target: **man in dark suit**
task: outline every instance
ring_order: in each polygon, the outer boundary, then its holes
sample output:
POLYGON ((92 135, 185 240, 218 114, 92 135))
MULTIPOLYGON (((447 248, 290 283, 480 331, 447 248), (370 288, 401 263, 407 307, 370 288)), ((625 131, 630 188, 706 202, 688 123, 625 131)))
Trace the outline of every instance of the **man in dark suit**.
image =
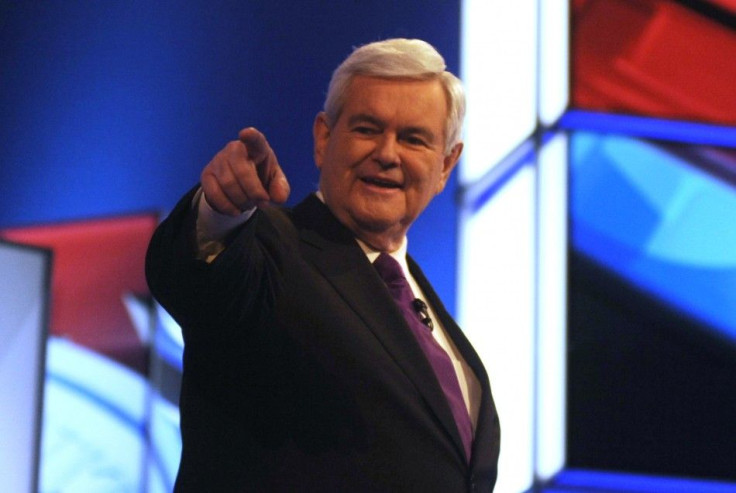
POLYGON ((354 51, 333 74, 324 110, 314 121, 314 159, 320 171, 319 190, 291 210, 270 205, 286 201, 290 187, 265 137, 252 127, 241 131, 238 139, 226 145, 202 171, 201 185, 185 196, 153 236, 147 259, 147 275, 153 294, 181 325, 185 340, 183 381, 180 402, 183 449, 176 491, 210 491, 429 492, 492 491, 495 484, 499 446, 499 427, 487 375, 479 358, 412 259, 406 255, 406 231, 433 197, 441 192, 461 153, 460 131, 465 99, 458 79, 445 70, 443 58, 423 41, 398 39, 368 44, 354 51))

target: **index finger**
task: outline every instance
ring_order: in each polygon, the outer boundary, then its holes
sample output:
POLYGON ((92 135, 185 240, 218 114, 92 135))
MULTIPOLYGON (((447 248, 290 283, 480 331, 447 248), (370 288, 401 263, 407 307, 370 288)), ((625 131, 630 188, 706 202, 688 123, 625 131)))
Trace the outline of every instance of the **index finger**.
POLYGON ((270 158, 273 154, 267 140, 263 134, 255 128, 249 127, 240 131, 238 137, 241 142, 245 145, 248 156, 257 166, 270 158))
POLYGON ((290 187, 277 159, 266 138, 262 133, 253 127, 249 127, 240 131, 238 135, 240 141, 245 148, 248 158, 255 166, 256 171, 264 187, 267 191, 271 200, 277 203, 282 203, 287 200, 290 192, 290 187))

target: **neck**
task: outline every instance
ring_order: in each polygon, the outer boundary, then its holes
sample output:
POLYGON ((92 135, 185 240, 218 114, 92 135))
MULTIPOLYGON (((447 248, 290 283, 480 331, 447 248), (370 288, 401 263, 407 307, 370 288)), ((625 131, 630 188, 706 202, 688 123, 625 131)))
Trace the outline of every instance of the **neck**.
POLYGON ((407 250, 408 245, 406 239, 400 244, 398 248, 388 251, 379 250, 361 240, 361 239, 356 237, 357 242, 363 251, 369 258, 372 262, 380 253, 386 252, 393 256, 398 260, 399 259, 405 258, 407 250))
POLYGON ((402 235, 398 237, 382 234, 374 234, 363 232, 358 232, 354 231, 356 238, 373 250, 380 252, 392 253, 400 249, 406 240, 406 236, 402 235))

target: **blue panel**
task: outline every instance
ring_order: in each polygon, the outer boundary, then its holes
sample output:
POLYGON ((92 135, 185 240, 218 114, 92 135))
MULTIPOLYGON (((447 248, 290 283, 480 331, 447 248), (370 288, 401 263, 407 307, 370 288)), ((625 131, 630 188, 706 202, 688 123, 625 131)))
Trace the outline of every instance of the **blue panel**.
POLYGON ((682 311, 714 328, 719 334, 736 343, 736 311, 723 308, 736 306, 736 221, 736 191, 733 187, 710 176, 682 158, 654 144, 627 138, 594 134, 576 133, 573 139, 571 214, 574 222, 573 239, 575 248, 682 311))
POLYGON ((672 478, 665 478, 652 476, 579 470, 567 470, 558 475, 551 486, 544 488, 541 492, 548 493, 664 493, 736 493, 736 485, 723 482, 672 478))
POLYGON ((736 147, 736 127, 731 127, 682 121, 666 120, 642 117, 580 111, 572 110, 563 115, 559 123, 560 127, 564 129, 619 133, 634 136, 688 143, 732 147, 736 147))
MULTIPOLYGON (((379 8, 372 2, 305 2, 301 1, 245 2, 227 0, 174 2, 46 2, 30 0, 22 2, 4 2, 0 10, 0 136, 3 145, 0 151, 0 223, 2 227, 150 210, 169 210, 178 198, 198 180, 200 171, 213 155, 244 126, 258 126, 268 137, 292 185, 292 203, 316 188, 318 173, 313 163, 311 126, 316 113, 321 109, 330 74, 355 46, 386 37, 419 37, 433 44, 443 54, 450 70, 458 74, 460 9, 459 0, 408 0, 382 3, 379 8)), ((456 221, 453 199, 454 179, 411 231, 417 238, 410 247, 451 311, 454 306, 454 266, 456 221), (431 248, 419 249, 425 237, 432 237, 431 248)))

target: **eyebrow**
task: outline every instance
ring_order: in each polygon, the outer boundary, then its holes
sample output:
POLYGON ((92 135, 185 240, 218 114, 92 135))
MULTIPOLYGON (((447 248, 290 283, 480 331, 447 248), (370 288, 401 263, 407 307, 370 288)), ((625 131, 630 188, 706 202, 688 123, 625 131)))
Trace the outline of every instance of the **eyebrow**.
POLYGON ((369 123, 381 127, 385 126, 385 123, 381 120, 369 114, 361 113, 354 115, 350 117, 348 121, 348 125, 353 125, 359 123, 369 123))

